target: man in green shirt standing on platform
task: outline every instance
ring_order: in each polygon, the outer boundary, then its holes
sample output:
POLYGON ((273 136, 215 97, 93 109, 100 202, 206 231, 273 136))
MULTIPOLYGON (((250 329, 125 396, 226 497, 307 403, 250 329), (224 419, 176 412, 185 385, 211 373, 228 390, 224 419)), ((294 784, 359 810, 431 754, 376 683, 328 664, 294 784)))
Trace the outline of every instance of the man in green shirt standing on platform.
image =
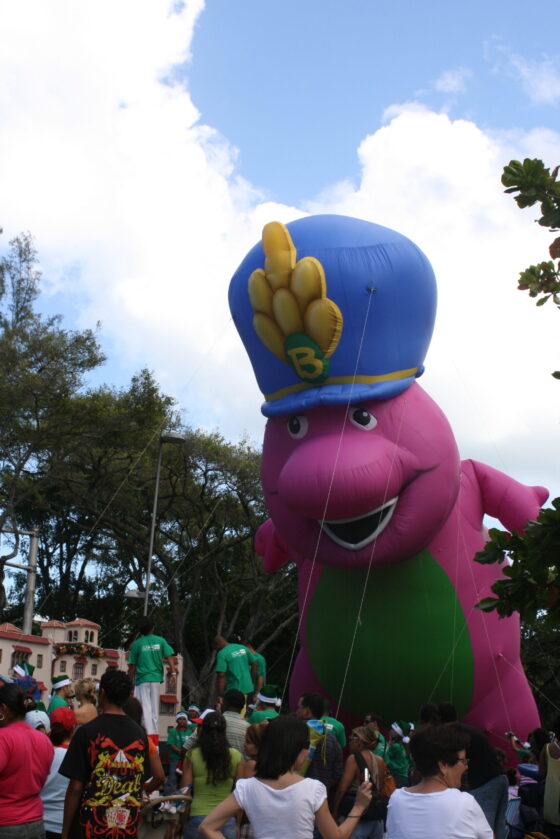
POLYGON ((163 661, 169 665, 171 674, 177 674, 177 666, 174 651, 164 638, 153 634, 154 623, 151 618, 143 617, 139 624, 140 637, 130 646, 128 661, 128 674, 135 684, 135 695, 142 704, 144 726, 149 737, 157 746, 159 739, 158 726, 160 691, 160 685, 163 681, 163 661))
POLYGON ((234 689, 238 690, 246 696, 252 691, 257 672, 257 663, 255 655, 242 644, 230 643, 222 636, 217 636, 214 640, 214 647, 217 651, 216 668, 216 687, 218 694, 223 694, 225 690, 234 689))
POLYGON ((256 651, 253 643, 249 641, 245 641, 244 646, 254 655, 257 662, 257 673, 256 678, 254 681, 254 691, 256 695, 261 691, 266 682, 266 660, 264 656, 256 651))

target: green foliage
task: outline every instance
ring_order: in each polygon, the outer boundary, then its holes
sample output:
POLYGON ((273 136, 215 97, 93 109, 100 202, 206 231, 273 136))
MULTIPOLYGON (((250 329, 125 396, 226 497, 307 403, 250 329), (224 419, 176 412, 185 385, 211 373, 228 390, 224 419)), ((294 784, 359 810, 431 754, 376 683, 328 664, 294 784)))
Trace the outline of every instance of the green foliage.
POLYGON ((546 613, 542 612, 532 623, 522 623, 521 630, 521 658, 526 675, 533 690, 541 718, 542 725, 549 730, 559 731, 560 687, 560 627, 557 623, 551 622, 546 613))
MULTIPOLYGON (((536 522, 530 522, 523 533, 490 530, 490 540, 476 556, 476 561, 485 564, 499 563, 503 565, 503 576, 491 587, 495 596, 483 599, 477 606, 484 611, 496 611, 501 617, 510 616, 516 610, 524 623, 526 633, 532 626, 537 635, 541 626, 558 626, 560 622, 560 497, 552 500, 552 508, 541 510, 536 522), (506 554, 510 563, 505 563, 506 554)), ((538 159, 525 159, 523 163, 513 160, 503 169, 502 181, 507 193, 516 194, 515 200, 521 209, 540 202, 541 216, 537 223, 553 230, 560 228, 560 185, 557 166, 552 172, 538 159)), ((537 305, 543 305, 550 298, 560 308, 560 270, 553 260, 529 268, 520 274, 519 289, 528 290, 531 297, 538 298, 537 305)), ((560 237, 549 247, 552 260, 560 259, 560 237)), ((552 374, 560 379, 560 370, 552 374)))
POLYGON ((489 530, 490 540, 480 552, 476 554, 475 560, 482 564, 503 563, 503 575, 491 588, 496 596, 483 599, 477 606, 484 611, 496 611, 501 617, 507 617, 517 610, 525 623, 531 624, 538 620, 545 620, 555 624, 560 623, 560 497, 552 501, 553 507, 541 510, 536 522, 530 522, 523 533, 510 533, 496 529, 489 530), (508 556, 511 563, 504 562, 508 556))
MULTIPOLYGON (((522 659, 544 723, 550 727, 556 726, 556 710, 560 705, 560 628, 560 498, 554 498, 551 508, 541 510, 535 522, 529 522, 523 533, 490 530, 490 540, 475 557, 476 561, 485 564, 500 563, 504 574, 492 586, 493 597, 485 597, 476 607, 486 612, 496 611, 503 618, 518 612, 522 623, 522 659)), ((502 183, 521 208, 540 203, 541 217, 536 221, 552 231, 560 228, 560 186, 557 167, 551 172, 542 161, 525 159, 522 163, 514 159, 504 168, 502 183)), ((532 265, 520 274, 518 287, 537 300, 537 306, 541 306, 551 299, 560 308, 560 274, 557 262, 560 257, 560 238, 556 238, 549 249, 551 260, 532 265)), ((552 374, 560 380, 560 370, 552 374)))
MULTIPOLYGON (((506 187, 505 192, 514 195, 516 202, 520 208, 529 207, 539 203, 541 215, 537 223, 554 231, 560 229, 560 182, 558 178, 559 166, 551 172, 540 159, 526 159, 522 162, 513 160, 503 169, 502 184, 506 187)), ((554 240, 549 249, 551 260, 541 262, 536 265, 532 265, 520 273, 518 284, 520 290, 528 291, 530 297, 537 298, 536 306, 541 306, 551 299, 560 309, 560 265, 558 261, 560 254, 560 236, 554 240)), ((560 371, 555 371, 552 376, 560 379, 560 371)))
POLYGON ((514 198, 520 208, 531 206, 540 202, 541 218, 537 220, 540 225, 554 229, 560 228, 560 184, 557 179, 559 167, 557 167, 551 172, 540 159, 526 159, 522 162, 513 160, 503 169, 502 184, 506 187, 505 192, 509 194, 520 193, 514 198))
MULTIPOLYGON (((86 374, 105 360, 91 330, 71 331, 62 329, 60 317, 46 318, 36 313, 33 307, 39 292, 40 272, 36 268, 37 256, 30 234, 23 234, 11 241, 8 255, 0 260, 0 530, 19 528, 17 517, 19 509, 28 496, 32 482, 50 480, 50 451, 56 445, 60 453, 71 448, 78 433, 73 424, 69 404, 80 391, 86 374)), ((20 541, 16 535, 12 550, 0 557, 0 616, 5 602, 3 582, 4 561, 17 555, 20 541)))

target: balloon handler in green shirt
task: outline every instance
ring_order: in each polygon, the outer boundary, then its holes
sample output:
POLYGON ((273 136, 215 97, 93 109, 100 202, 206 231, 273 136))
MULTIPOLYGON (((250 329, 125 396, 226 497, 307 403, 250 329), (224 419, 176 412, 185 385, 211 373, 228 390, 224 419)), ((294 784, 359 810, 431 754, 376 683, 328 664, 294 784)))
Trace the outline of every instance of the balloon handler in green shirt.
POLYGON ((128 675, 134 681, 135 687, 134 693, 142 705, 144 726, 149 738, 157 745, 159 741, 158 726, 160 691, 160 685, 163 681, 163 662, 167 663, 171 674, 177 674, 177 664, 174 651, 164 638, 153 634, 154 624, 152 619, 146 616, 139 621, 139 629, 140 637, 132 643, 129 651, 128 664, 128 675))
POLYGON ((247 697, 253 690, 253 686, 256 679, 258 666, 256 656, 248 648, 241 644, 228 642, 223 636, 216 636, 214 640, 214 648, 217 652, 216 661, 216 689, 219 696, 231 688, 241 691, 247 697))

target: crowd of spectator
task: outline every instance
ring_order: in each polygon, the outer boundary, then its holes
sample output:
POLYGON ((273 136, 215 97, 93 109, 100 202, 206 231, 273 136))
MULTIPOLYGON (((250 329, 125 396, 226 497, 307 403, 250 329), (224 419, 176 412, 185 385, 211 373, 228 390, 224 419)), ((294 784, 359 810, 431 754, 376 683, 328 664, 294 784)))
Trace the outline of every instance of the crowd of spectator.
MULTIPOLYGON (((303 693, 291 713, 284 706, 280 689, 266 680, 266 661, 251 644, 231 643, 219 636, 215 641, 218 696, 215 706, 202 711, 195 702, 179 712, 165 744, 156 745, 152 710, 146 731, 146 701, 152 709, 152 687, 135 689, 134 673, 108 669, 97 686, 88 679, 74 683, 64 678, 55 679, 47 713, 13 680, 0 682, 0 839, 90 839, 103 836, 120 839, 137 836, 140 828, 149 836, 152 822, 142 822, 142 813, 157 811, 167 826, 166 838, 245 839, 345 839, 351 835, 360 839, 505 839, 535 828, 556 839, 560 828, 560 746, 554 735, 542 729, 532 730, 524 741, 511 732, 504 733, 505 749, 495 748, 483 731, 458 721, 455 708, 449 701, 421 706, 417 721, 387 720, 370 711, 357 726, 346 727, 319 693, 303 693), (507 820, 517 819, 517 827, 508 827, 507 820)), ((154 682, 164 659, 172 666, 174 657, 147 625, 135 656, 136 675, 143 674, 144 647, 148 646, 154 682)))

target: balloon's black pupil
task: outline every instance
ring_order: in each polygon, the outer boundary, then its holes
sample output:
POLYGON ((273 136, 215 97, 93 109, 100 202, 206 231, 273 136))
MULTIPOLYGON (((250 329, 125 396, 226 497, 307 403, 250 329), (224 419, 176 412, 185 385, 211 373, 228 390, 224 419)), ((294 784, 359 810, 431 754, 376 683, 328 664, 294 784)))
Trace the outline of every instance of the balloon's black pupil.
POLYGON ((370 420, 370 415, 367 411, 363 410, 358 410, 354 412, 353 418, 356 422, 364 426, 368 424, 370 420))
POLYGON ((296 417, 291 417, 289 421, 289 429, 293 434, 297 434, 300 430, 301 426, 299 419, 296 417))

